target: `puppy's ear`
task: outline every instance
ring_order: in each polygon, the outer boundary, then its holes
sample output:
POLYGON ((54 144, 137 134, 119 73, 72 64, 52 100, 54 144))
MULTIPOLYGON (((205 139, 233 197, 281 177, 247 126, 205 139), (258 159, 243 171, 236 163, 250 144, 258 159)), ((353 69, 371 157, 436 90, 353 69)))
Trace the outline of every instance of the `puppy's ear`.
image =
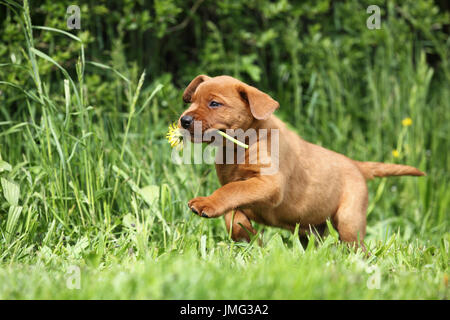
POLYGON ((279 109, 279 103, 272 98, 267 94, 249 85, 244 84, 238 86, 238 90, 242 98, 248 102, 253 117, 259 120, 263 120, 268 118, 278 107, 279 109))
POLYGON ((210 79, 212 79, 208 76, 204 75, 199 75, 193 79, 190 83, 185 90, 183 94, 183 101, 186 103, 190 103, 191 101, 192 96, 194 93, 196 89, 201 83, 210 79))

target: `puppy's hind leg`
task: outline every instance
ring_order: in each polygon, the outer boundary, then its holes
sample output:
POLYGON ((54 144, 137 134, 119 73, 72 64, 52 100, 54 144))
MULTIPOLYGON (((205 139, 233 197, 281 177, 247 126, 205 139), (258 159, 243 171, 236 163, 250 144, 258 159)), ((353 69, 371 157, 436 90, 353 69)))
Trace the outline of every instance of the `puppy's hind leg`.
POLYGON ((368 202, 368 192, 366 183, 363 177, 355 177, 346 181, 346 186, 344 190, 340 204, 336 213, 332 218, 333 223, 339 234, 341 241, 346 242, 353 246, 360 246, 365 252, 365 247, 363 242, 366 231, 366 213, 368 202))
POLYGON ((235 241, 245 241, 250 242, 250 236, 248 232, 250 232, 254 235, 258 232, 253 228, 251 223, 247 216, 240 210, 228 211, 224 216, 226 225, 226 227, 229 234, 231 231, 231 238, 235 241))

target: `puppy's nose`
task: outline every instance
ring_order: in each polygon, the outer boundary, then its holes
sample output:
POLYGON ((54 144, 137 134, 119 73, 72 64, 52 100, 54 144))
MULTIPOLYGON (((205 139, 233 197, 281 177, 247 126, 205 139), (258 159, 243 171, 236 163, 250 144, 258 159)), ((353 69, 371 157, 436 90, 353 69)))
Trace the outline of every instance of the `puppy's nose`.
POLYGON ((183 116, 180 120, 181 124, 181 125, 184 129, 188 129, 191 125, 193 121, 193 117, 188 115, 183 116))

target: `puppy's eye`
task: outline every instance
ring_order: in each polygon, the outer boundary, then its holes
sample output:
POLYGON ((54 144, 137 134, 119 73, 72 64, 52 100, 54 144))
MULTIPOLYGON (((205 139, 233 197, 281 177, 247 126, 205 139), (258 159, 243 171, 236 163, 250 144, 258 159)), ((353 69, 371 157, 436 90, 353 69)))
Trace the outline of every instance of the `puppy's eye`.
POLYGON ((209 107, 214 108, 216 108, 222 106, 222 104, 218 102, 214 101, 212 101, 209 103, 209 107))

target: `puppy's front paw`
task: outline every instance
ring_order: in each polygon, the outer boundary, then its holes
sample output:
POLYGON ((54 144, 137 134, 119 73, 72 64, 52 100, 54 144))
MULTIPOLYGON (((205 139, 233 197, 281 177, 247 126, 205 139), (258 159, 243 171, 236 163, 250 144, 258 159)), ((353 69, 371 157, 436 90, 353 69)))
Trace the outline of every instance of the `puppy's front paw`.
POLYGON ((209 197, 198 197, 189 201, 188 204, 189 208, 196 214, 203 217, 207 218, 211 218, 220 216, 224 212, 221 212, 220 207, 217 203, 209 197))

